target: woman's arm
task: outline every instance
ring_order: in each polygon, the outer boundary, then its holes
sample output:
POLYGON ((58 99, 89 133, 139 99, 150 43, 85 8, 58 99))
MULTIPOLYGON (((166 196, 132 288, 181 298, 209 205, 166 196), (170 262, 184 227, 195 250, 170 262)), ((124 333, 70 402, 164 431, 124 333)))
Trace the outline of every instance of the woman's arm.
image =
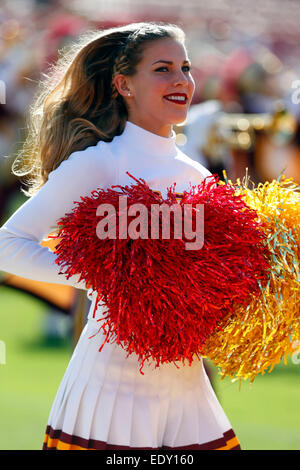
MULTIPOLYGON (((80 196, 86 196, 99 187, 107 187, 115 183, 115 171, 113 171, 113 163, 102 165, 100 159, 99 145, 95 147, 90 147, 82 151, 75 152, 56 169, 49 174, 48 180, 40 190, 23 204, 7 221, 0 229, 0 270, 28 279, 52 283, 69 285, 82 289, 87 289, 84 281, 79 281, 80 275, 74 275, 68 279, 62 274, 58 274, 63 268, 55 263, 56 256, 49 248, 41 246, 40 242, 56 227, 57 221, 74 207, 74 201, 80 201, 80 196)), ((103 162, 103 153, 100 158, 103 162)))

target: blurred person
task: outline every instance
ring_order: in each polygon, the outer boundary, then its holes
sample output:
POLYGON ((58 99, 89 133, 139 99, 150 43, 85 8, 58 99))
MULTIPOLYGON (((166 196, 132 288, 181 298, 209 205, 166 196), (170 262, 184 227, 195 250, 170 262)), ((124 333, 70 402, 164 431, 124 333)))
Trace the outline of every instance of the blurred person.
POLYGON ((294 103, 293 94, 295 90, 291 89, 278 105, 277 119, 274 121, 273 132, 257 132, 256 146, 255 163, 260 179, 265 180, 277 179, 280 173, 284 173, 286 178, 293 178, 298 185, 300 182, 300 104, 297 99, 294 103))
POLYGON ((251 52, 244 48, 239 47, 230 53, 222 65, 220 71, 221 87, 220 100, 226 113, 237 113, 236 123, 232 122, 232 136, 236 133, 232 143, 231 154, 226 170, 229 178, 234 180, 244 177, 247 169, 252 181, 258 183, 260 179, 260 173, 258 167, 258 160, 265 157, 260 150, 260 138, 267 135, 265 128, 259 131, 251 127, 250 121, 246 127, 247 115, 274 115, 280 94, 277 79, 277 74, 281 67, 281 63, 271 52, 263 47, 251 52), (244 118, 244 128, 239 128, 239 118, 244 118))
POLYGON ((117 343, 106 343, 100 353, 99 346, 104 338, 103 332, 94 333, 99 330, 97 321, 103 317, 105 306, 96 304, 96 294, 77 275, 67 278, 59 274, 60 268, 56 263, 56 254, 38 244, 56 225, 58 219, 72 209, 74 201, 100 186, 107 188, 115 184, 125 185, 132 183, 126 171, 137 174, 162 193, 176 180, 176 190, 184 191, 188 182, 197 184, 211 174, 206 168, 180 151, 175 142, 176 136, 173 126, 185 121, 195 88, 185 44, 185 34, 179 26, 150 23, 131 24, 86 35, 70 55, 66 55, 53 74, 60 72, 58 82, 51 76, 38 96, 33 113, 33 124, 22 155, 29 171, 17 174, 30 176, 29 198, 0 229, 0 269, 32 279, 68 285, 85 290, 92 301, 87 321, 61 383, 50 412, 43 449, 81 449, 208 449, 239 450, 240 445, 206 375, 202 360, 197 359, 190 366, 176 368, 173 364, 166 363, 157 368, 151 363, 144 366, 144 375, 139 373, 140 366, 136 353, 129 356, 117 343))

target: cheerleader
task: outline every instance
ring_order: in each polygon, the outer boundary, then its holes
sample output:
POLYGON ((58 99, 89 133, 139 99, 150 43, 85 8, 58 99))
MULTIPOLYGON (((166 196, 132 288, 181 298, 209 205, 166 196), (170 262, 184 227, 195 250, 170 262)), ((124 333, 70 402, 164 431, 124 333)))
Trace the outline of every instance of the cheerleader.
POLYGON ((99 346, 104 341, 97 321, 105 313, 105 305, 99 304, 93 316, 96 294, 76 275, 67 278, 55 262, 56 254, 39 243, 57 228, 57 221, 74 207, 74 202, 99 187, 106 188, 116 185, 127 185, 133 183, 127 172, 146 181, 150 188, 166 196, 166 188, 176 182, 176 191, 183 192, 191 184, 198 184, 211 173, 203 166, 180 151, 175 142, 176 135, 172 126, 184 122, 196 87, 191 72, 191 66, 185 46, 185 34, 178 26, 151 22, 134 24, 88 33, 60 57, 47 79, 42 82, 31 110, 31 125, 23 150, 14 162, 13 171, 20 176, 25 176, 29 189, 25 193, 29 198, 0 229, 0 269, 28 279, 70 285, 86 291, 91 303, 87 321, 57 392, 50 413, 43 446, 44 450, 125 449, 205 449, 239 450, 240 445, 228 419, 217 399, 203 367, 202 359, 195 359, 191 365, 184 363, 165 363, 156 368, 151 362, 145 363, 142 375, 136 354, 129 355, 116 343, 106 343, 99 353, 99 346))

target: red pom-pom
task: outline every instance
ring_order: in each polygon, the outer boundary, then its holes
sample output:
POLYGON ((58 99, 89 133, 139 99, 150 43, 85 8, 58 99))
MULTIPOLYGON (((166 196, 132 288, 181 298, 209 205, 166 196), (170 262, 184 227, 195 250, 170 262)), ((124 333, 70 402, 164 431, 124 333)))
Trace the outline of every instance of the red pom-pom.
MULTIPOLYGON (((194 356, 201 355, 201 346, 207 337, 216 329, 221 318, 233 309, 236 304, 248 304, 251 295, 259 294, 259 282, 263 285, 268 279, 269 254, 264 242, 265 237, 255 211, 249 208, 240 196, 236 196, 232 187, 220 183, 213 177, 209 177, 200 184, 185 192, 179 204, 176 199, 175 186, 169 188, 166 200, 150 188, 142 178, 130 186, 114 186, 108 190, 97 189, 76 204, 71 213, 65 215, 59 222, 61 227, 57 237, 61 240, 56 247, 57 263, 62 266, 67 277, 77 274, 98 294, 95 309, 100 300, 104 301, 108 309, 100 324, 106 335, 106 341, 115 341, 130 354, 134 352, 138 355, 142 367, 145 360, 153 359, 158 367, 162 363, 188 360, 190 365, 194 356), (162 235, 163 217, 159 218, 159 239, 151 239, 151 206, 164 204, 171 206, 175 203, 182 215, 180 221, 182 237, 178 239, 178 218, 170 217, 170 238, 165 240, 162 235), (120 196, 126 196, 128 214, 132 205, 141 204, 148 209, 141 228, 144 238, 133 239, 124 235, 124 213, 119 213, 120 196), (187 243, 192 243, 183 228, 186 221, 184 209, 193 207, 189 221, 193 230, 198 230, 199 204, 204 206, 204 242, 201 249, 187 249, 187 243), (97 208, 103 204, 109 204, 115 211, 115 219, 111 213, 112 228, 110 236, 115 229, 116 238, 99 239, 98 221, 108 220, 106 213, 101 216, 96 215, 97 208)), ((138 219, 136 215, 127 216, 126 231, 130 232, 130 224, 138 219)))

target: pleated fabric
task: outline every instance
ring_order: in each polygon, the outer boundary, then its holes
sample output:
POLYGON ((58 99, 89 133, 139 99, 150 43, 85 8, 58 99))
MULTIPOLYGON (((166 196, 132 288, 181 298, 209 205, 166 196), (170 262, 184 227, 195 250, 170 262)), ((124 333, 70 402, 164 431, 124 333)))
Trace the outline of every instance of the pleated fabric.
POLYGON ((157 449, 165 448, 214 449, 240 449, 239 442, 223 410, 216 397, 206 373, 201 360, 195 360, 191 365, 179 363, 165 364, 156 369, 154 363, 145 363, 143 368, 144 376, 139 372, 140 367, 137 356, 133 354, 127 357, 127 353, 117 344, 106 343, 100 353, 99 349, 104 339, 98 321, 106 307, 99 306, 93 319, 95 297, 90 308, 88 319, 77 344, 58 390, 49 415, 43 449, 79 450, 84 449, 157 449))

